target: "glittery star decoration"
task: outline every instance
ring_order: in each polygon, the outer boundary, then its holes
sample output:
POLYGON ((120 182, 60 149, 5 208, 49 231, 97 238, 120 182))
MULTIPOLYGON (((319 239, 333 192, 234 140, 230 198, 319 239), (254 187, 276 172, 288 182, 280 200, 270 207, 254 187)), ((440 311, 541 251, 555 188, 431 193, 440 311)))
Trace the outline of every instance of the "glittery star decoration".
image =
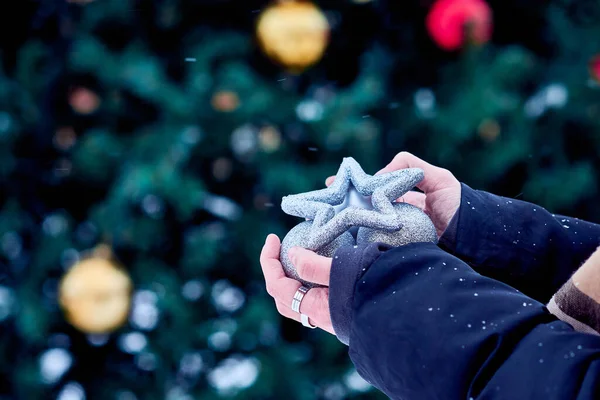
POLYGON ((325 257, 333 257, 339 247, 378 242, 396 247, 415 242, 438 242, 435 228, 428 216, 420 209, 410 204, 396 201, 422 180, 425 174, 419 169, 405 169, 375 176, 367 175, 353 158, 344 158, 333 184, 329 188, 283 197, 282 209, 288 214, 307 219, 291 229, 282 241, 280 253, 280 260, 286 275, 301 282, 309 288, 319 286, 301 279, 287 254, 291 248, 297 246, 312 250, 325 257))
POLYGON ((352 227, 362 227, 388 231, 396 231, 402 229, 402 222, 394 208, 394 201, 413 188, 423 179, 424 175, 422 169, 410 168, 373 176, 366 174, 358 163, 352 158, 344 158, 333 184, 327 188, 310 192, 287 196, 283 198, 281 208, 287 214, 304 218, 312 221, 312 226, 303 241, 309 250, 316 250, 328 244, 352 227), (353 187, 361 196, 370 197, 372 207, 366 208, 360 208, 350 205, 343 206, 351 192, 353 187), (341 206, 342 210, 336 213, 336 206, 341 206))

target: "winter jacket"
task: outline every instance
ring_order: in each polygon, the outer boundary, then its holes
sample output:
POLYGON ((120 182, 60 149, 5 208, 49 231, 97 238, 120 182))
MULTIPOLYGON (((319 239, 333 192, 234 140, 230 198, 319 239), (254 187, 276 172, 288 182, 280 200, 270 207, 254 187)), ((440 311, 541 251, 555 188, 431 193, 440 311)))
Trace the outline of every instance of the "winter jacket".
POLYGON ((415 243, 393 249, 379 244, 340 248, 333 259, 330 287, 330 308, 333 325, 338 338, 349 346, 349 354, 360 375, 392 399, 420 400, 487 399, 600 399, 600 336, 581 333, 549 312, 545 305, 572 274, 594 251, 600 242, 600 225, 551 214, 539 206, 478 191, 462 185, 461 206, 438 244, 415 243))

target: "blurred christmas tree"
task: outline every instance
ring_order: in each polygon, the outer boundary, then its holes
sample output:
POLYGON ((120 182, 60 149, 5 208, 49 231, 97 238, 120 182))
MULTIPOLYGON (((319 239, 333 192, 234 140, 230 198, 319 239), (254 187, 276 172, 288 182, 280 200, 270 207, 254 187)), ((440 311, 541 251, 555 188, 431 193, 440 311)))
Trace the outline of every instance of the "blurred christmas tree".
POLYGON ((435 31, 437 14, 430 14, 434 2, 442 14, 451 0, 418 2, 333 0, 318 2, 327 19, 328 33, 314 8, 292 11, 290 23, 321 21, 305 46, 289 53, 278 25, 270 25, 255 41, 255 25, 268 4, 262 1, 204 0, 58 1, 22 3, 14 13, 4 13, 0 83, 0 350, 0 393, 8 398, 113 399, 214 399, 223 397, 256 399, 381 398, 352 369, 344 347, 326 333, 309 331, 279 317, 264 288, 257 257, 267 233, 283 235, 298 221, 285 217, 278 207, 281 196, 319 188, 345 155, 355 157, 369 173, 378 170, 397 152, 405 149, 453 171, 461 180, 476 187, 539 203, 555 211, 600 221, 596 187, 600 145, 600 93, 588 66, 600 49, 600 5, 592 1, 469 1, 460 11, 463 22, 452 31, 435 31), (109 245, 134 284, 129 322, 113 333, 85 334, 68 325, 59 306, 59 283, 64 273, 100 244, 109 245), (492 15, 494 32, 489 43, 486 31, 492 15), (260 51, 260 46, 279 62, 275 63, 260 51), (18 31, 6 28, 20 20, 18 31))

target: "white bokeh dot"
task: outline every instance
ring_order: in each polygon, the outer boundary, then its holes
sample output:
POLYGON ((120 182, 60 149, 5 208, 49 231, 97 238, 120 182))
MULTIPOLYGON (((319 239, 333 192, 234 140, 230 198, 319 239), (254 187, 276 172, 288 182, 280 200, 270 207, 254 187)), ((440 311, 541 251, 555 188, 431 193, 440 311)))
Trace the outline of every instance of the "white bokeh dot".
POLYGON ((71 355, 67 350, 60 348, 54 348, 46 351, 42 354, 39 361, 40 365, 40 372, 42 379, 45 383, 50 384, 57 382, 66 372, 71 367, 73 360, 71 355))
POLYGON ((233 395, 244 389, 248 388, 254 384, 258 376, 260 368, 260 362, 253 358, 247 358, 240 356, 232 356, 219 363, 217 367, 210 372, 207 377, 209 384, 218 391, 221 395, 233 395))
POLYGON ((85 400, 86 398, 85 392, 82 386, 75 382, 71 382, 66 384, 57 396, 57 400, 85 400))

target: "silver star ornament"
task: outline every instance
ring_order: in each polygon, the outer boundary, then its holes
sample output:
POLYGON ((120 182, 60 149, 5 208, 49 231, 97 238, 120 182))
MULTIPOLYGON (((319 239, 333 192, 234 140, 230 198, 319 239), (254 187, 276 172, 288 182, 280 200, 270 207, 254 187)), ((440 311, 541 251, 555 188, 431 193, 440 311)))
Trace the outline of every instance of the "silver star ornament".
POLYGON ((414 242, 437 242, 437 235, 432 222, 419 208, 397 200, 417 185, 424 177, 423 170, 415 168, 409 168, 373 176, 366 174, 358 163, 352 158, 344 158, 333 183, 330 187, 315 191, 286 196, 282 200, 281 208, 285 213, 306 219, 291 230, 284 239, 281 246, 280 259, 285 271, 288 276, 298 280, 308 287, 316 287, 314 283, 304 281, 298 275, 287 255, 289 249, 296 246, 305 248, 330 258, 340 246, 353 245, 371 242, 380 242, 394 246, 398 246, 414 242))

